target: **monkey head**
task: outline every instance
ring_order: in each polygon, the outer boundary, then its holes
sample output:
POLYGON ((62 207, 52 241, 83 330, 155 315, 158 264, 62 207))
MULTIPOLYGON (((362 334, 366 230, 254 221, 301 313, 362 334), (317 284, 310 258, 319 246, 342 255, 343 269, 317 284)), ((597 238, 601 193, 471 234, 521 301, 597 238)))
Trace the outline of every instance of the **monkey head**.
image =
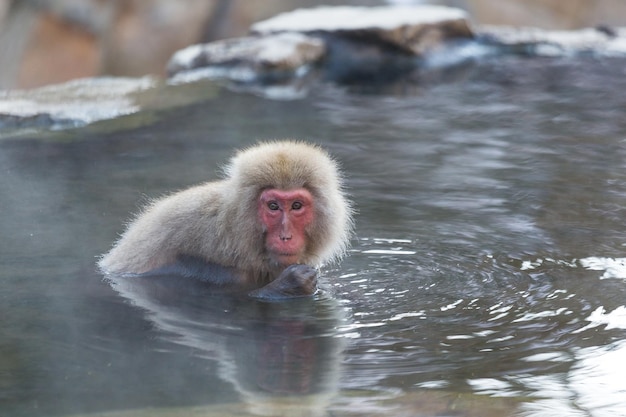
POLYGON ((347 248, 352 226, 352 207, 344 195, 341 174, 336 162, 320 147, 299 141, 277 141, 262 143, 250 148, 239 151, 225 168, 226 177, 236 191, 232 195, 238 198, 240 212, 236 217, 241 220, 234 227, 244 227, 248 230, 253 229, 248 222, 255 221, 260 242, 254 245, 262 250, 271 263, 284 267, 296 263, 300 263, 317 266, 341 258, 347 248))

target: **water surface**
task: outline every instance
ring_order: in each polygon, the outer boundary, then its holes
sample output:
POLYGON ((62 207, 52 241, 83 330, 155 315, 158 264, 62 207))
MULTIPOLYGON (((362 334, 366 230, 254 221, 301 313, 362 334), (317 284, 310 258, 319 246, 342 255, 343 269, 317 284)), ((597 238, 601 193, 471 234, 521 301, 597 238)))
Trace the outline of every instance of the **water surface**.
POLYGON ((321 85, 305 100, 281 102, 221 90, 198 104, 152 114, 140 128, 123 118, 52 135, 35 134, 0 141, 0 410, 10 416, 61 416, 108 411, 134 416, 149 408, 165 416, 200 409, 207 415, 439 415, 618 416, 626 413, 626 265, 626 128, 625 61, 616 59, 528 59, 509 57, 473 65, 445 77, 426 77, 419 83, 370 88, 321 85), (323 290, 315 299, 273 305, 218 297, 196 288, 172 290, 166 283, 106 283, 95 269, 95 258, 109 248, 129 216, 150 198, 215 177, 233 150, 261 138, 302 138, 325 145, 343 164, 350 194, 358 210, 356 233, 349 258, 324 270, 323 290))

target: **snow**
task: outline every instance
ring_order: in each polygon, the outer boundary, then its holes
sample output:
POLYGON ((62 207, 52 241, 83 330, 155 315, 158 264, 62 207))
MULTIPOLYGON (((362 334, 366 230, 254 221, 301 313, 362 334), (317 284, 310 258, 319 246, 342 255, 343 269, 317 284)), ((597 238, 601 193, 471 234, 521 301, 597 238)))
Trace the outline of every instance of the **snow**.
POLYGON ((391 7, 352 7, 348 6, 336 7, 321 7, 309 9, 301 9, 281 14, 267 20, 254 24, 251 28, 252 32, 264 33, 280 31, 296 31, 300 32, 317 31, 355 30, 376 28, 390 30, 407 25, 413 25, 430 24, 452 20, 466 19, 467 15, 463 10, 444 6, 428 6, 424 5, 414 6, 407 6, 391 7))
POLYGON ((174 65, 185 68, 191 68, 194 60, 203 53, 206 45, 200 44, 195 44, 182 49, 175 52, 171 60, 174 64, 174 65))
POLYGON ((483 26, 477 32, 493 36, 497 44, 506 45, 520 45, 527 44, 535 46, 535 54, 542 56, 567 56, 587 52, 591 52, 600 56, 624 56, 626 52, 626 28, 612 28, 616 35, 608 35, 602 31, 594 28, 590 28, 568 31, 553 31, 530 27, 518 28, 490 26, 483 26))
POLYGON ((174 54, 168 66, 171 72, 177 72, 181 69, 186 70, 194 69, 194 62, 199 57, 205 57, 211 64, 216 65, 226 63, 231 60, 240 60, 259 63, 266 63, 296 67, 318 59, 323 54, 325 46, 321 40, 298 33, 287 32, 261 37, 247 37, 222 41, 201 45, 193 45, 179 51, 174 54))
POLYGON ((148 89, 154 86, 156 81, 152 77, 136 78, 124 78, 103 77, 74 80, 66 83, 48 86, 37 89, 0 92, 0 113, 20 117, 33 117, 39 115, 49 115, 54 121, 71 121, 76 125, 82 125, 105 119, 109 119, 139 111, 139 107, 129 95, 132 93, 148 89))
POLYGON ((294 55, 299 47, 308 43, 313 45, 321 51, 324 49, 324 43, 320 40, 314 39, 298 33, 283 33, 271 38, 266 38, 261 40, 260 47, 259 59, 263 61, 273 62, 288 61, 294 60, 294 55))

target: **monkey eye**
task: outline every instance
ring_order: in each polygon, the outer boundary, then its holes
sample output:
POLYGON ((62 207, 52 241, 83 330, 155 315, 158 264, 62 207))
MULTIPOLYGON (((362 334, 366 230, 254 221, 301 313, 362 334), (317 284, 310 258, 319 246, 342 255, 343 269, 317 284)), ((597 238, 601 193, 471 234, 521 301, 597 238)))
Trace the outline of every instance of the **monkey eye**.
POLYGON ((274 201, 271 201, 267 203, 267 207, 272 211, 279 210, 280 207, 279 207, 278 203, 274 201))
POLYGON ((294 210, 298 210, 302 209, 303 205, 303 203, 299 201, 297 201, 293 203, 291 208, 294 210))

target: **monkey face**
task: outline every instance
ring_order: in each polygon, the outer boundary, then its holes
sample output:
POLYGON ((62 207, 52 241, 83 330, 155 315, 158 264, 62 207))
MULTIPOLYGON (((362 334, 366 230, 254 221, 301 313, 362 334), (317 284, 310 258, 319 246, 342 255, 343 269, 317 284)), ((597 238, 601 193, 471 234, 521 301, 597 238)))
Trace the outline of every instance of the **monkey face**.
POLYGON ((280 265, 285 266, 298 263, 306 250, 307 242, 306 227, 311 224, 314 218, 314 200, 310 192, 304 188, 290 190, 268 189, 261 193, 258 206, 259 218, 266 233, 265 238, 265 248, 272 259, 280 265))

